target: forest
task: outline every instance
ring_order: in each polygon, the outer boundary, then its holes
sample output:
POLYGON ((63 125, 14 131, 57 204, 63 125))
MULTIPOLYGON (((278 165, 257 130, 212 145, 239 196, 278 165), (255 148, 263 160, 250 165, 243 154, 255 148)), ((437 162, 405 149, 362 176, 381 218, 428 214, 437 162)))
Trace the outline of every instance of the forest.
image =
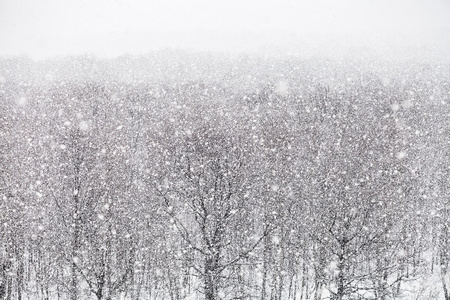
POLYGON ((141 56, 123 56, 113 59, 102 59, 86 55, 37 61, 22 57, 0 58, 0 299, 15 300, 120 300, 220 300, 243 299, 274 300, 450 299, 450 62, 440 60, 392 59, 370 56, 362 50, 356 57, 327 58, 271 57, 163 51, 141 56))

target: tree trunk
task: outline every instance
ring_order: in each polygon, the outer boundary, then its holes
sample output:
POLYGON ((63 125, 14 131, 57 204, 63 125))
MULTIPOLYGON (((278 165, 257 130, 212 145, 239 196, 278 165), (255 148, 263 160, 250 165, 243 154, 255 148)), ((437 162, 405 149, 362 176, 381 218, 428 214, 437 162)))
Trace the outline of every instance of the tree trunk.
POLYGON ((339 256, 339 261, 338 270, 339 272, 337 280, 337 291, 335 299, 338 300, 342 300, 344 296, 345 290, 345 285, 344 287, 345 282, 344 273, 344 254, 343 254, 345 249, 346 248, 342 247, 342 252, 339 256))
POLYGON ((444 299, 446 300, 450 300, 450 293, 449 295, 447 280, 448 280, 447 275, 448 275, 447 266, 445 265, 441 265, 441 278, 444 294, 444 299))
POLYGON ((79 201, 77 196, 74 196, 75 202, 75 216, 73 221, 74 223, 74 230, 72 239, 71 260, 72 258, 71 267, 71 272, 70 277, 71 275, 70 294, 70 300, 78 300, 78 284, 77 269, 78 251, 80 240, 81 222, 79 214, 79 201))
POLYGON ((323 289, 323 283, 320 281, 316 279, 315 287, 315 291, 314 300, 320 300, 321 298, 322 293, 323 289))
POLYGON ((24 288, 24 282, 23 278, 24 274, 24 267, 22 258, 19 262, 17 274, 17 300, 22 300, 22 295, 24 288))
POLYGON ((217 293, 215 284, 214 279, 215 276, 214 276, 211 271, 210 273, 209 270, 207 274, 205 274, 205 299, 208 300, 216 300, 217 293))
POLYGON ((440 240, 440 254, 440 268, 441 278, 444 294, 445 300, 450 300, 450 296, 448 288, 448 271, 450 259, 449 256, 449 252, 450 250, 448 248, 449 244, 448 233, 448 228, 446 224, 442 225, 440 240))
POLYGON ((7 289, 7 283, 6 268, 6 264, 1 264, 0 267, 0 299, 4 299, 6 295, 7 289))
POLYGON ((218 251, 213 250, 214 253, 205 259, 205 272, 204 276, 205 292, 205 300, 218 300, 218 276, 217 271, 219 260, 219 255, 218 251))
POLYGON ((7 280, 7 287, 6 300, 11 300, 12 298, 12 278, 9 276, 7 280))
POLYGON ((268 237, 266 237, 264 238, 263 257, 263 267, 262 274, 261 293, 261 300, 265 300, 266 298, 267 291, 266 290, 267 281, 268 265, 268 255, 269 250, 268 245, 268 237))
MULTIPOLYGON (((76 263, 73 261, 71 265, 71 279, 70 296, 70 300, 77 300, 77 293, 78 287, 77 280, 76 267, 76 263)), ((76 259, 76 257, 77 256, 73 255, 73 259, 76 259)))
MULTIPOLYGON (((304 250, 304 253, 302 263, 302 271, 300 289, 300 300, 303 300, 304 292, 306 290, 307 290, 307 284, 306 280, 307 272, 306 264, 304 260, 306 256, 306 254, 305 256, 306 250, 304 250)), ((307 292, 306 291, 306 294, 307 296, 307 292)))

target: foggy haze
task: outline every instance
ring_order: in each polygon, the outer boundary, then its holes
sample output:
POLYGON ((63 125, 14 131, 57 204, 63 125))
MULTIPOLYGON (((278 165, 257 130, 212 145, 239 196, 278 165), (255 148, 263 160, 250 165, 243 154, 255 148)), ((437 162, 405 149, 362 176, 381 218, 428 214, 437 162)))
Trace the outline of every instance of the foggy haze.
POLYGON ((392 50, 401 51, 405 47, 419 51, 443 52, 449 47, 450 17, 450 2, 443 0, 388 1, 348 0, 336 1, 328 0, 310 1, 257 1, 253 0, 209 1, 204 0, 186 1, 173 0, 165 1, 146 1, 142 0, 122 1, 106 1, 8 0, 2 0, 0 4, 0 55, 25 55, 35 58, 45 58, 64 55, 92 54, 103 57, 111 57, 127 54, 142 54, 167 48, 200 51, 261 53, 307 55, 320 52, 333 56, 338 51, 352 51, 352 47, 364 47, 383 54, 392 50))

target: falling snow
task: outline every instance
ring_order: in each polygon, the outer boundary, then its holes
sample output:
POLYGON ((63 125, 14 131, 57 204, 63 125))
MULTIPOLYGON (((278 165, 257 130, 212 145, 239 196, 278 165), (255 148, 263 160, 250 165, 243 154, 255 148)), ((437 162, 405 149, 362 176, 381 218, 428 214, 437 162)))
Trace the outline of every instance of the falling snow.
MULTIPOLYGON (((56 0, 43 4, 12 4, 7 0, 4 11, 11 14, 0 28, 0 72, 0 300, 42 299, 99 300, 227 300, 238 299, 285 300, 415 299, 428 300, 450 300, 450 83, 449 36, 446 30, 429 33, 424 17, 427 5, 415 4, 398 12, 373 6, 367 12, 354 1, 351 14, 331 0, 325 13, 319 6, 282 1, 272 6, 262 2, 248 12, 219 4, 212 15, 189 4, 163 5, 159 9, 136 11, 131 2, 112 1, 104 10, 116 9, 108 18, 100 8, 79 15, 81 7, 70 5, 51 17, 45 9, 59 5, 56 0), (41 57, 45 51, 58 54, 51 46, 72 47, 61 56, 40 60, 18 55, 41 57), (183 32, 174 39, 168 27, 160 37, 149 32, 173 22, 183 32), (131 11, 155 25, 137 32, 131 11), (54 16, 59 18, 59 28, 52 34, 39 32, 39 28, 53 27, 54 16), (415 36, 400 39, 396 33, 406 29, 387 20, 393 18, 415 36), (21 28, 36 26, 36 34, 19 35, 21 28), (34 42, 39 45, 32 50, 9 52, 21 45, 33 48, 34 42), (20 23, 12 24, 14 10, 23 16, 20 23), (150 43, 172 45, 158 50, 147 47, 150 43), (95 47, 108 48, 104 55, 93 55, 95 47), (117 28, 109 37, 101 34, 106 27, 117 28), (215 47, 203 48, 189 43, 213 43, 215 47), (96 28, 88 18, 100 20, 104 28, 96 28), (228 52, 231 41, 242 49, 228 52), (48 22, 39 23, 39 14, 49 17, 48 22), (188 14, 196 25, 182 22, 188 14), (325 17, 319 23, 308 14, 325 17), (75 16, 81 17, 72 26, 66 27, 75 16), (200 32, 194 40, 188 29, 200 32), (113 48, 110 39, 121 36, 113 48), (114 24, 128 24, 124 30, 114 24)), ((445 12, 432 14, 436 27, 445 12)))

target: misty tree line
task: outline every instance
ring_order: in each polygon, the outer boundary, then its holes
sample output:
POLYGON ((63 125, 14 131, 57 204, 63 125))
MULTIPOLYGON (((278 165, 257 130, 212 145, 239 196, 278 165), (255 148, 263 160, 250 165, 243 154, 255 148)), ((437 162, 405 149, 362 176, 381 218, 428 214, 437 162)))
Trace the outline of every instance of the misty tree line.
MULTIPOLYGON (((54 81, 42 84, 2 80, 0 98, 1 138, 0 201, 0 299, 259 299, 263 300, 318 299, 327 294, 332 299, 389 299, 403 295, 418 277, 438 274, 441 280, 439 291, 450 300, 450 197, 450 106, 450 84, 441 77, 413 72, 410 77, 394 75, 389 81, 370 73, 349 79, 342 74, 328 74, 337 81, 312 82, 311 78, 269 78, 254 86, 239 85, 195 80, 175 84, 86 81, 54 81)), ((416 295, 422 300, 434 295, 416 295)))

